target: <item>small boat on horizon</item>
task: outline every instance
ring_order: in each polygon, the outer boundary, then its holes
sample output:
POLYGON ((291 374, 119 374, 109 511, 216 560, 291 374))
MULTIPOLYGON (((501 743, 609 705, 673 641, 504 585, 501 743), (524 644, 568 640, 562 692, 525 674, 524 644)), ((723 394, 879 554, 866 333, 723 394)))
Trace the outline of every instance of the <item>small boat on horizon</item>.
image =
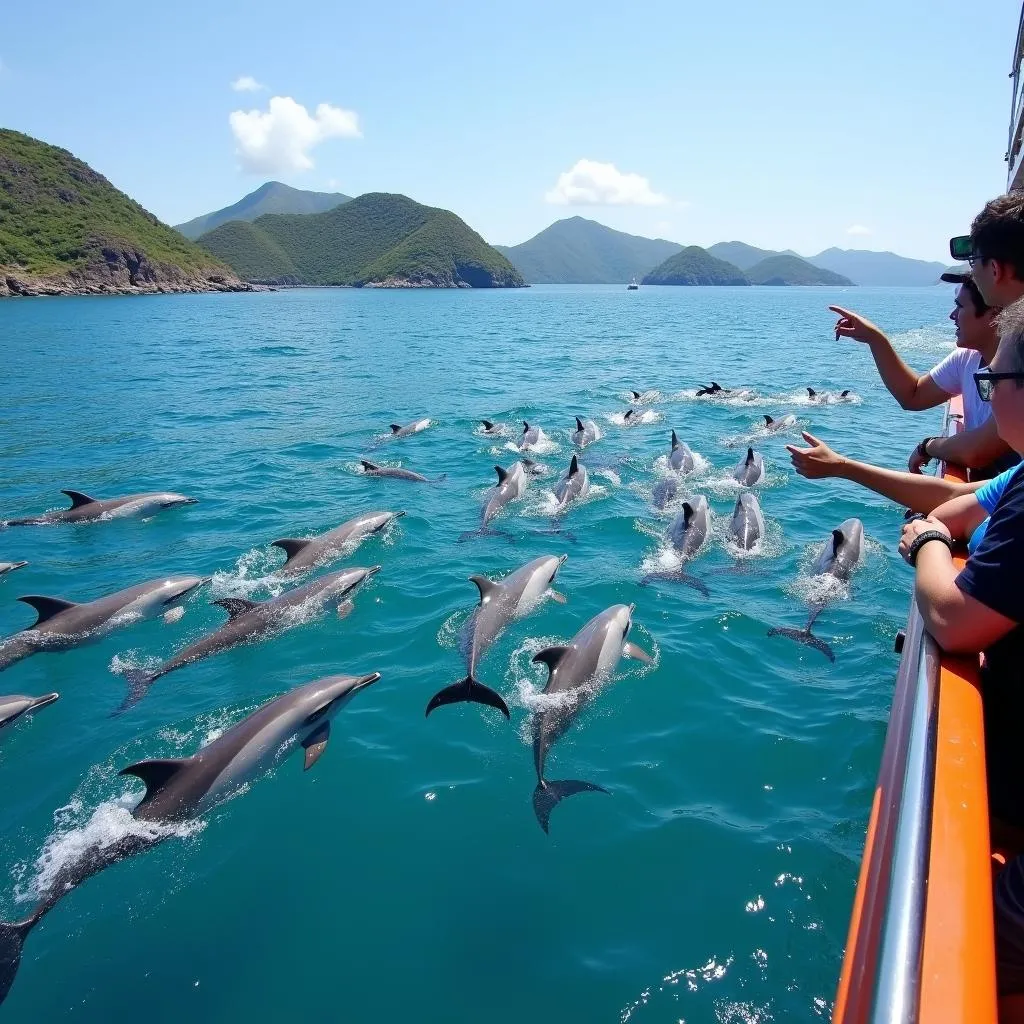
POLYGON ((627 286, 627 290, 638 290, 639 286, 635 278, 635 276, 627 286))

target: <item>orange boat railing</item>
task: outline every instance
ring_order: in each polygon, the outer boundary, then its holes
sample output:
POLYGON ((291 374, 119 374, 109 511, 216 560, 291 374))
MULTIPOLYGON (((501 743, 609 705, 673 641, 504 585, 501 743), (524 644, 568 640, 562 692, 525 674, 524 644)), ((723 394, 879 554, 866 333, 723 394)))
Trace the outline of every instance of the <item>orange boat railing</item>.
MULTIPOLYGON (((834 1024, 956 1024, 995 1024, 996 1002, 989 832, 982 713, 977 660, 942 655, 926 632, 916 606, 912 601, 906 630, 833 1016, 834 1024)), ((947 412, 947 433, 961 430, 962 406, 954 399, 947 412)), ((957 478, 954 468, 941 468, 950 478, 957 478)))

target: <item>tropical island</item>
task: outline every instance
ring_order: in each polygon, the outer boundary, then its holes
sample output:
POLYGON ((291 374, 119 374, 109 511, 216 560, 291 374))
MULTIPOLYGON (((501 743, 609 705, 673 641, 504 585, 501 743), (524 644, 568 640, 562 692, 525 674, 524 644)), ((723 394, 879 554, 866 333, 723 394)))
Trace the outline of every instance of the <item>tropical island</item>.
POLYGON ((726 261, 716 258, 699 246, 689 246, 667 259, 644 276, 642 281, 643 285, 712 285, 717 286, 748 285, 752 282, 738 267, 726 261))

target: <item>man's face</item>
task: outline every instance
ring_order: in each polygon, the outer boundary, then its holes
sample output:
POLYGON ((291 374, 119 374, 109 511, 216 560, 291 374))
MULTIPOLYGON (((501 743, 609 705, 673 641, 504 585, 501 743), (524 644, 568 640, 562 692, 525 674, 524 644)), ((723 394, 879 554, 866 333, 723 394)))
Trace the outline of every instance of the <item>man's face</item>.
MULTIPOLYGON (((992 413, 995 419, 999 435, 1015 450, 1020 451, 1024 441, 1024 388, 1018 380, 1000 380, 994 382, 991 398, 992 413)), ((1010 353, 1011 349, 1015 343, 1013 337, 1007 336, 1006 340, 1001 340, 996 353, 989 368, 993 372, 1007 372, 1014 368, 1010 353)))
POLYGON ((962 348, 987 349, 989 343, 994 340, 994 328, 992 322, 992 311, 988 310, 983 314, 979 315, 972 295, 966 286, 962 285, 957 290, 950 318, 956 326, 957 345, 962 348))
POLYGON ((998 301, 994 293, 997 288, 995 271, 997 266, 996 261, 978 256, 972 263, 973 278, 984 300, 989 306, 999 306, 1009 304, 998 301))

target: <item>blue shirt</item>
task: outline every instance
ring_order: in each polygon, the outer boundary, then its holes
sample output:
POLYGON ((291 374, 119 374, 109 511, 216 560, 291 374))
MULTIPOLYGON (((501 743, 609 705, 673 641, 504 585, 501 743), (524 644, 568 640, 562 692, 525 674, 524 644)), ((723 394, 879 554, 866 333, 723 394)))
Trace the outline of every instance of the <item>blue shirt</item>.
MULTIPOLYGON (((1006 487, 1019 467, 1015 466, 986 481, 980 489, 975 492, 975 496, 988 516, 992 515, 1006 487)), ((972 555, 979 545, 987 530, 989 521, 987 517, 974 531, 968 543, 968 551, 972 555)))
MULTIPOLYGON (((1021 741, 1021 725, 1024 720, 1024 625, 1024 493, 1024 470, 1019 466, 1005 483, 991 516, 984 536, 955 581, 960 591, 1018 624, 985 650, 985 667, 981 676, 990 804, 992 814, 1013 825, 1024 826, 1024 745, 1021 741)), ((981 494, 998 481, 994 479, 977 493, 981 494)))

